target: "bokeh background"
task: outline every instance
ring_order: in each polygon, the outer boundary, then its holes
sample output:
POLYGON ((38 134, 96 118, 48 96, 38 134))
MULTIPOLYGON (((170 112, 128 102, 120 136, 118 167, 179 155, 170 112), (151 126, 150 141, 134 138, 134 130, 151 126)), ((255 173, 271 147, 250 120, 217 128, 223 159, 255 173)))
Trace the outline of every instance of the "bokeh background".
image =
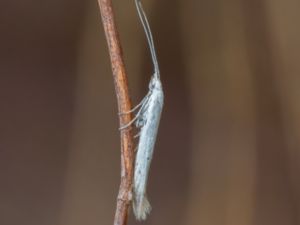
MULTIPOLYGON (((165 93, 165 104, 149 182, 148 194, 153 207, 151 215, 144 225, 300 225, 300 182, 299 178, 300 156, 300 101, 300 42, 299 15, 300 0, 230 0, 224 1, 196 0, 174 1, 143 0, 153 30, 165 93)), ((105 39, 96 0, 26 0, 20 1, 0 0, 0 122, 0 225, 112 225, 120 175, 120 151, 116 101, 105 39)), ((117 22, 123 47, 133 103, 137 104, 145 94, 152 70, 149 54, 142 29, 137 17, 133 1, 114 1, 117 22)), ((129 224, 138 224, 131 214, 129 224)))

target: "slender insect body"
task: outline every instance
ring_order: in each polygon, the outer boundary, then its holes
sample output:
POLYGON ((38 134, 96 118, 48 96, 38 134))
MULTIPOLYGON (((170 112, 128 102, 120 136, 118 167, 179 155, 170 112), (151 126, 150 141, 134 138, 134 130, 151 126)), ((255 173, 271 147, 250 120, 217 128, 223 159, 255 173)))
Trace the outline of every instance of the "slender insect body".
POLYGON ((135 117, 131 122, 120 128, 123 129, 130 127, 134 122, 135 126, 141 131, 135 136, 139 136, 139 140, 135 162, 133 189, 133 210, 137 220, 145 220, 151 209, 151 207, 147 199, 146 193, 146 189, 150 165, 152 158, 162 110, 164 98, 157 59, 153 39, 148 21, 144 11, 140 0, 135 0, 135 2, 139 17, 143 26, 149 46, 154 68, 154 73, 149 84, 149 90, 147 94, 141 102, 129 112, 129 113, 139 109, 135 117))
POLYGON ((133 194, 134 192, 133 206, 134 212, 138 220, 145 220, 148 213, 150 212, 151 208, 146 196, 146 189, 149 170, 151 162, 159 124, 161 114, 163 105, 163 92, 160 80, 155 77, 153 77, 150 83, 150 88, 151 94, 146 105, 147 106, 143 112, 141 116, 144 123, 141 129, 140 136, 136 158, 135 164, 134 179, 133 194))

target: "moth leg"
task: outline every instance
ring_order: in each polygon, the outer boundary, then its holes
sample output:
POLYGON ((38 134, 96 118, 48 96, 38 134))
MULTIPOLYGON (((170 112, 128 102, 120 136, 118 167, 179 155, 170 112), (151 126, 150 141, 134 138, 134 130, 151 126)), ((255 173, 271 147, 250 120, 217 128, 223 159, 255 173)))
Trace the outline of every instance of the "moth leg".
POLYGON ((145 101, 138 112, 134 118, 135 119, 133 119, 127 124, 119 128, 119 130, 122 130, 127 128, 133 124, 138 118, 139 120, 139 118, 143 112, 144 108, 148 105, 146 104, 147 102, 145 101))
POLYGON ((140 136, 141 132, 140 132, 134 136, 134 138, 138 138, 140 136))
POLYGON ((133 124, 138 118, 140 116, 139 113, 134 117, 136 118, 133 119, 127 124, 119 128, 119 130, 122 130, 127 128, 133 124))
POLYGON ((119 130, 122 130, 127 128, 133 124, 137 119, 138 121, 143 114, 144 113, 144 109, 148 106, 147 105, 149 98, 149 92, 146 97, 142 102, 142 105, 135 117, 127 124, 119 128, 119 130))
POLYGON ((140 107, 147 101, 148 101, 149 97, 149 94, 147 94, 138 105, 137 105, 132 109, 127 112, 118 113, 120 114, 118 115, 123 115, 131 113, 135 111, 140 107))
POLYGON ((146 120, 143 115, 142 117, 141 115, 140 119, 139 117, 135 123, 136 127, 139 128, 143 127, 145 125, 146 121, 146 120))

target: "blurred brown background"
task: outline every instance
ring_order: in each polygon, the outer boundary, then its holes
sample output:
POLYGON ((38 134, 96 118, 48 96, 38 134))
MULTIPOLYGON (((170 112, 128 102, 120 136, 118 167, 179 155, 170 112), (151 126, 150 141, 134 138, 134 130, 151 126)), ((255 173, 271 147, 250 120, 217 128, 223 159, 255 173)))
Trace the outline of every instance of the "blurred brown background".
MULTIPOLYGON (((300 62, 300 42, 299 15, 300 0, 236 0, 220 1, 198 0, 172 1, 144 0, 155 39, 165 92, 165 105, 151 171, 148 192, 153 208, 151 215, 144 224, 154 225, 300 225, 300 184, 299 180, 300 146, 300 62)), ((101 225, 112 224, 120 174, 119 138, 116 101, 105 39, 96 0, 48 0, 44 1, 26 0, 20 1, 0 0, 0 99, 1 103, 0 120, 0 225, 101 225)), ((147 91, 147 86, 152 70, 144 35, 137 17, 133 1, 121 1, 113 0, 128 73, 133 103, 137 104, 147 91)), ((131 215, 129 224, 138 224, 131 215)))

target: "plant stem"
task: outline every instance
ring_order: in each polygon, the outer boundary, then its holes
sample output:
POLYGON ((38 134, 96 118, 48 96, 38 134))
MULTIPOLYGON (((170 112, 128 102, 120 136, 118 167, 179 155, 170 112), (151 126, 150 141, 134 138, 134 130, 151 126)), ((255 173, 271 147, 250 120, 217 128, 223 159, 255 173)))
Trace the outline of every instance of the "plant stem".
MULTIPOLYGON (((125 114, 132 108, 129 95, 127 78, 119 37, 115 23, 113 9, 111 0, 98 0, 101 15, 109 51, 114 82, 117 99, 119 113, 119 122, 121 127, 130 122, 132 118, 130 114, 125 114)), ((130 128, 121 131, 120 137, 121 139, 121 180, 117 202, 117 205, 115 214, 114 225, 127 225, 128 209, 129 209, 132 197, 133 168, 134 157, 133 142, 133 136, 130 128)))

